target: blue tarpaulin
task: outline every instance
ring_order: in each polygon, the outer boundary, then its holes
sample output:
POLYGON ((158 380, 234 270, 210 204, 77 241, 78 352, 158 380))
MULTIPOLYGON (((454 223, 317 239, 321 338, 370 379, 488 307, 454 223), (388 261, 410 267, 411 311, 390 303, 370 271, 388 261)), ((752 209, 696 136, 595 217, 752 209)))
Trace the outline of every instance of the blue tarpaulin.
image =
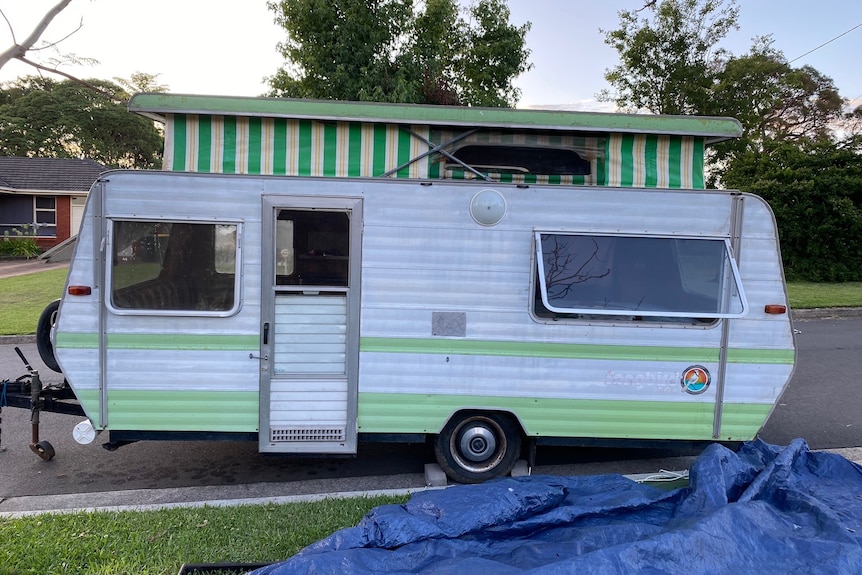
POLYGON ((708 447, 690 468, 690 486, 670 491, 640 484, 619 475, 572 477, 532 476, 416 493, 406 504, 382 506, 371 510, 356 527, 344 529, 308 547, 290 559, 255 571, 254 575, 331 574, 451 574, 546 575, 588 573, 592 575, 644 573, 657 574, 862 574, 862 467, 836 454, 810 451, 801 439, 784 448, 757 441, 745 443, 736 453, 716 444, 708 447))

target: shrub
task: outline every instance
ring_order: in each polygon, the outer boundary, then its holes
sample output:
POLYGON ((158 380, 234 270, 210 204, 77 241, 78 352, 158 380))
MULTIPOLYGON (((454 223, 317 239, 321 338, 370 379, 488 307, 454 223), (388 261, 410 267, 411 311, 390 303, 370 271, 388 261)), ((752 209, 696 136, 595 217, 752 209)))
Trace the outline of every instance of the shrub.
POLYGON ((14 257, 23 257, 30 258, 38 256, 41 251, 36 241, 36 230, 26 223, 23 230, 14 227, 11 235, 8 231, 4 232, 2 239, 0 239, 0 255, 14 257))

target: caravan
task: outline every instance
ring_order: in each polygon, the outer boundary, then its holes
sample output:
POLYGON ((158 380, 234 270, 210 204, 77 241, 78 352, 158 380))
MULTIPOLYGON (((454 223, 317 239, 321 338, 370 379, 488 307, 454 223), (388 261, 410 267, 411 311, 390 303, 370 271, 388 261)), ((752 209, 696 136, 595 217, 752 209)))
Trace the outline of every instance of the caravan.
POLYGON ((643 445, 649 441, 745 441, 757 436, 791 377, 795 352, 775 223, 769 206, 758 197, 733 191, 705 189, 703 161, 705 146, 740 135, 739 122, 725 118, 673 117, 156 94, 138 94, 129 109, 164 122, 166 129, 164 171, 108 171, 92 187, 59 311, 48 310, 40 327, 45 361, 62 372, 89 421, 75 429, 85 442, 104 431, 113 443, 147 439, 249 438, 264 453, 354 454, 360 441, 431 441, 445 473, 459 482, 478 482, 510 472, 517 459, 542 444, 643 445))

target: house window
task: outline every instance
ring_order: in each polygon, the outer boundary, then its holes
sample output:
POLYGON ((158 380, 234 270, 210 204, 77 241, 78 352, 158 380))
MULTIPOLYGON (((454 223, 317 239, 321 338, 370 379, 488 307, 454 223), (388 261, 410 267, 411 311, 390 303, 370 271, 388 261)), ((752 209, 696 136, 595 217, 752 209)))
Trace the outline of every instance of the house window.
POLYGON ((34 196, 34 223, 35 221, 38 236, 47 237, 56 237, 56 198, 52 196, 34 196))
POLYGON ((729 243, 726 239, 616 236, 536 232, 537 278, 533 312, 539 318, 629 321, 660 321, 697 324, 711 323, 720 318, 740 317, 745 314, 747 307, 737 268, 731 256, 729 243))
POLYGON ((111 225, 110 244, 112 259, 110 270, 111 306, 116 313, 156 312, 169 315, 230 315, 239 308, 239 247, 238 243, 239 223, 199 223, 156 221, 114 221, 111 225))

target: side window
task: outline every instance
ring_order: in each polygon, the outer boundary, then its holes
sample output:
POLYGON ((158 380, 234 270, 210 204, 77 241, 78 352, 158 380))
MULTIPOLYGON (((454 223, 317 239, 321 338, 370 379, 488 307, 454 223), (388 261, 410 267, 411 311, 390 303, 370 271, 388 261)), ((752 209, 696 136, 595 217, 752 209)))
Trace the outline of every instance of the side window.
POLYGON ((302 210, 280 209, 276 221, 276 285, 348 286, 349 278, 349 234, 350 218, 346 212, 314 210, 302 210))
POLYGON ((126 221, 114 220, 111 229, 111 268, 110 272, 111 304, 116 311, 129 310, 169 313, 181 312, 185 315, 191 312, 206 314, 227 315, 238 307, 238 224, 170 222, 160 221, 126 221))
POLYGON ((701 324, 725 317, 738 317, 745 314, 746 305, 737 270, 730 256, 728 241, 720 239, 612 236, 548 233, 538 232, 536 236, 537 256, 537 281, 533 312, 539 317, 558 319, 568 318, 623 321, 662 321, 701 324))

